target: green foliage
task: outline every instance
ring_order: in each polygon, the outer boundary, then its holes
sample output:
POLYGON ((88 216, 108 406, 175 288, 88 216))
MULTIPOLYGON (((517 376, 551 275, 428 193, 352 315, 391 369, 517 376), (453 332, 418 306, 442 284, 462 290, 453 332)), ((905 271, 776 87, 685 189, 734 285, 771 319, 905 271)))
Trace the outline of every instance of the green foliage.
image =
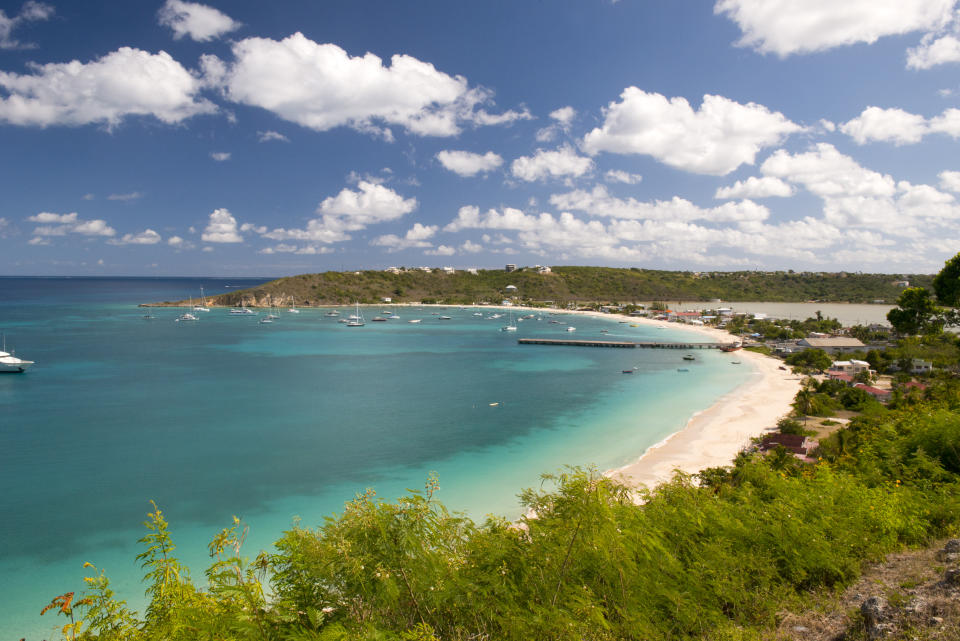
MULTIPOLYGON (((767 639, 786 603, 804 601, 812 590, 843 588, 856 578, 862 563, 906 545, 957 532, 960 521, 960 386, 947 380, 933 387, 929 399, 907 410, 875 412, 856 418, 821 443, 819 464, 803 464, 784 449, 764 456, 741 453, 732 467, 710 468, 693 477, 681 474, 651 490, 634 490, 593 470, 574 468, 543 477, 543 484, 520 495, 526 516, 516 524, 491 516, 482 524, 449 512, 436 500, 437 479, 395 501, 383 501, 368 490, 316 528, 294 527, 277 542, 275 552, 249 562, 240 555, 246 531, 238 519, 212 539, 206 589, 195 588, 178 560, 163 513, 154 505, 141 540, 149 603, 142 621, 117 598, 102 572, 87 578, 88 593, 76 602, 72 593, 56 597, 47 608, 69 619, 62 632, 65 639, 150 641, 168 639, 410 640, 527 639, 589 640, 638 639, 767 639)), ((851 389, 824 383, 805 389, 796 404, 805 407, 851 389)), ((787 418, 780 428, 793 429, 799 422, 787 418)))
POLYGON ((904 335, 924 334, 925 335, 938 334, 942 331, 945 324, 944 311, 935 305, 927 289, 920 287, 910 287, 903 290, 897 301, 897 307, 888 312, 887 319, 898 333, 904 335))
POLYGON ((942 305, 953 307, 960 307, 960 253, 947 261, 942 269, 934 278, 932 282, 932 286, 938 301, 942 305))
POLYGON ((812 431, 805 429, 802 423, 797 419, 788 417, 784 417, 777 421, 777 429, 782 434, 798 435, 801 436, 812 434, 812 431))
POLYGON ((791 354, 786 357, 785 362, 790 365, 804 368, 810 370, 817 370, 821 371, 829 368, 833 361, 832 359, 824 350, 816 348, 808 348, 800 352, 791 354))
MULTIPOLYGON (((508 273, 502 270, 481 270, 476 274, 460 271, 450 275, 441 271, 407 271, 396 274, 380 271, 328 272, 281 278, 251 289, 227 293, 210 299, 216 305, 238 305, 243 301, 263 301, 267 295, 286 305, 293 297, 298 305, 375 304, 383 297, 392 297, 394 302, 425 302, 429 300, 444 304, 498 303, 503 299, 506 285, 516 285, 520 301, 525 303, 551 301, 561 308, 567 304, 606 301, 632 302, 657 301, 652 309, 669 308, 669 301, 706 301, 718 298, 731 301, 806 301, 810 300, 864 302, 880 299, 894 300, 899 292, 889 275, 877 274, 758 272, 751 271, 694 273, 655 270, 573 266, 555 266, 550 274, 540 274, 530 268, 508 273)), ((836 325, 829 319, 810 319, 805 331, 831 331, 836 325)), ((929 285, 930 276, 910 275, 910 280, 921 285, 929 285)))

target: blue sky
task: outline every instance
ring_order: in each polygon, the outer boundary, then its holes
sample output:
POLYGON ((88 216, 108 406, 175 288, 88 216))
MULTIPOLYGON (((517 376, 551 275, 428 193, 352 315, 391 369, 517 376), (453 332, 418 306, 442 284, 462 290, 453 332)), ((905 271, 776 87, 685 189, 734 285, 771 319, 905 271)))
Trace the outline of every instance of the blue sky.
POLYGON ((499 267, 505 263, 602 265, 695 270, 768 269, 933 272, 960 249, 960 75, 960 0, 611 0, 451 2, 288 1, 191 3, 180 0, 0 3, 0 275, 263 275, 400 266, 499 267))

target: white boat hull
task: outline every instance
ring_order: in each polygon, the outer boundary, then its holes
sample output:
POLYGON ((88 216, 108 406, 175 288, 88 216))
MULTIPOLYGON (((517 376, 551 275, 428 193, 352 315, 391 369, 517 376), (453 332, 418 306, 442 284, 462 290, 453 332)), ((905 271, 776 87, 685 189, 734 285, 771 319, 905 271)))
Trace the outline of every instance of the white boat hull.
POLYGON ((32 361, 28 361, 12 357, 0 359, 0 373, 23 373, 35 363, 32 361))

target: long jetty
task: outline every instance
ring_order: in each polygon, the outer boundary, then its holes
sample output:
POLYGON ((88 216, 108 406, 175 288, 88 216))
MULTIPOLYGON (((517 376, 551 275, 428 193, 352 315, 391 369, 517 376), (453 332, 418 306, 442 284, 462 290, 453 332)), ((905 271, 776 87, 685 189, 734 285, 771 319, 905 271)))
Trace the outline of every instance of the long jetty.
POLYGON ((542 345, 623 348, 658 349, 682 349, 686 350, 699 349, 718 349, 739 347, 739 343, 701 342, 690 342, 632 341, 610 341, 582 339, 521 338, 517 344, 526 345, 542 345))

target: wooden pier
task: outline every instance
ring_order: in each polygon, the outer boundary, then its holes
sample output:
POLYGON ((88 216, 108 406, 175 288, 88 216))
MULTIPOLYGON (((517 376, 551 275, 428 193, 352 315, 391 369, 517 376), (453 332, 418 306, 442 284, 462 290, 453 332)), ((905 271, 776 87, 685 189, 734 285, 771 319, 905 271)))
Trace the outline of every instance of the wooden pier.
POLYGON ((580 339, 521 338, 517 344, 594 347, 620 348, 665 349, 680 349, 684 350, 703 349, 720 349, 736 345, 736 343, 702 342, 662 342, 644 341, 640 342, 624 341, 611 341, 580 339))

